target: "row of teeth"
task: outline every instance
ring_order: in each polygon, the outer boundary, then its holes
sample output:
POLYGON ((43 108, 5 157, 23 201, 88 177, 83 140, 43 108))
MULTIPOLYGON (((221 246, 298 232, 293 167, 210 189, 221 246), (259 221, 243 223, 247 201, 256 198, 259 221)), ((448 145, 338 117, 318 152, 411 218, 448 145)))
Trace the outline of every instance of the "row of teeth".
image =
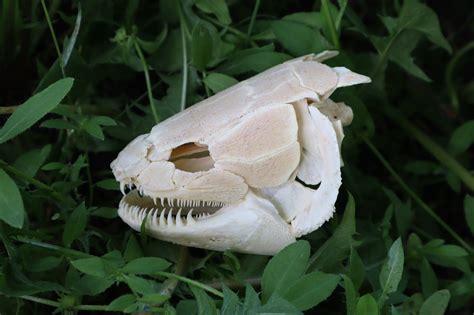
MULTIPOLYGON (((191 200, 170 199, 162 197, 152 197, 153 201, 156 206, 159 198, 160 203, 163 208, 166 206, 171 207, 177 206, 178 207, 222 207, 226 204, 224 202, 216 201, 191 200)), ((144 191, 143 186, 135 186, 134 184, 130 184, 120 183, 120 189, 123 195, 125 195, 125 188, 131 190, 136 187, 136 188, 141 195, 144 195, 144 191)))
POLYGON ((195 223, 199 220, 209 217, 212 214, 206 213, 201 213, 193 216, 193 208, 188 212, 186 216, 181 215, 182 208, 179 208, 175 216, 174 213, 174 209, 172 208, 160 210, 155 208, 151 209, 138 207, 139 206, 132 206, 125 203, 120 205, 120 209, 128 214, 128 217, 133 220, 140 223, 147 218, 149 225, 168 226, 173 225, 180 226, 184 226, 195 223))
POLYGON ((175 207, 173 206, 182 207, 220 207, 224 206, 224 202, 214 201, 190 200, 170 199, 153 197, 153 201, 156 206, 159 198, 160 202, 160 203, 162 207, 163 207, 167 206, 165 204, 167 203, 169 207, 175 207))

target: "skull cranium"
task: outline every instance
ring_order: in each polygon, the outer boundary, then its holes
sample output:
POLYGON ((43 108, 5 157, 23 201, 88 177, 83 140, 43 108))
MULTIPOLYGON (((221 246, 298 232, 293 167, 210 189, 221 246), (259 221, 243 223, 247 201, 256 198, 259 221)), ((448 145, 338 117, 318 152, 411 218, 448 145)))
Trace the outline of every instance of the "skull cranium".
POLYGON ((368 77, 354 73, 343 67, 330 68, 320 62, 335 55, 333 51, 294 59, 272 68, 215 95, 156 125, 149 134, 139 136, 128 145, 110 165, 123 191, 125 186, 136 187, 123 197, 119 206, 119 216, 135 230, 139 230, 144 219, 149 234, 157 238, 188 246, 262 254, 274 254, 300 236, 317 229, 332 216, 341 180, 340 145, 343 137, 342 126, 352 121, 352 111, 342 103, 335 103, 327 98, 337 88, 371 81, 368 77), (314 189, 307 186, 320 184, 314 189))

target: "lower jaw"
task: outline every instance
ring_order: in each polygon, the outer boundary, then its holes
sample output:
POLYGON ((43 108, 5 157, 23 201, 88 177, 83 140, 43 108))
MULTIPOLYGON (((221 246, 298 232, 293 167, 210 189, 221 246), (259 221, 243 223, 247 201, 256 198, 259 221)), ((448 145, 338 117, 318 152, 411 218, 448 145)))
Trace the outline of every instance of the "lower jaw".
POLYGON ((227 205, 209 214, 191 215, 189 218, 190 210, 185 216, 182 209, 180 214, 167 210, 143 208, 126 203, 129 197, 125 196, 121 201, 118 213, 124 222, 137 231, 143 231, 151 237, 181 245, 221 251, 230 250, 238 252, 266 255, 274 254, 285 246, 294 241, 290 231, 290 226, 279 217, 275 208, 251 191, 240 202, 227 205))
POLYGON ((119 206, 119 214, 123 220, 133 227, 140 227, 144 221, 152 227, 162 228, 175 226, 178 227, 183 227, 189 224, 194 224, 199 221, 214 215, 225 205, 220 202, 209 201, 169 199, 164 198, 160 199, 154 199, 148 196, 141 196, 135 189, 123 197, 119 206))

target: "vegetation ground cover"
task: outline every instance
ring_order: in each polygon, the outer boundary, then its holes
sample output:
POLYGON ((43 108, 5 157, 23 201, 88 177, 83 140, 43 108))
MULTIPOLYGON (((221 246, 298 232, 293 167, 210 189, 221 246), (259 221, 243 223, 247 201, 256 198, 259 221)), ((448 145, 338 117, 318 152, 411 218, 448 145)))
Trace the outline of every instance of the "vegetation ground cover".
POLYGON ((471 314, 474 304, 473 248, 474 222, 474 185, 472 144, 474 140, 472 60, 473 6, 469 0, 455 2, 407 0, 362 1, 172 0, 149 1, 127 0, 24 0, 0 0, 0 310, 1 314, 31 314, 107 312, 182 314, 255 314, 271 312, 337 314, 471 314), (342 65, 372 78, 372 84, 337 91, 332 99, 345 101, 354 110, 354 122, 347 128, 343 148, 343 182, 334 219, 273 257, 183 248, 133 231, 117 218, 116 207, 121 196, 108 164, 132 138, 149 131, 152 126, 191 105, 238 82, 293 57, 325 50, 338 50, 341 54, 327 62, 331 65, 342 65))

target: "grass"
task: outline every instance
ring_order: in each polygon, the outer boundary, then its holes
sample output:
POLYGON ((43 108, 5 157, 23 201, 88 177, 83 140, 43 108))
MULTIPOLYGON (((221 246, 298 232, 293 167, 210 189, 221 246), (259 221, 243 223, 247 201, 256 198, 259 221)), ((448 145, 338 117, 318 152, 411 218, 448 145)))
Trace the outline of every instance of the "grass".
POLYGON ((456 6, 442 2, 413 0, 397 1, 237 1, 152 1, 108 0, 69 2, 55 0, 27 1, 0 0, 0 283, 0 314, 98 313, 187 314, 309 313, 332 314, 467 314, 474 307, 473 252, 474 228, 473 121, 474 84, 469 72, 472 65, 472 7, 469 1, 456 1, 456 6), (324 50, 340 50, 340 55, 327 63, 349 68, 372 77, 373 84, 338 90, 331 98, 351 106, 355 114, 352 125, 345 128, 343 182, 334 218, 322 227, 272 257, 179 247, 130 230, 117 216, 116 209, 121 194, 108 165, 129 141, 166 119, 224 87, 247 78, 286 59, 324 50))

